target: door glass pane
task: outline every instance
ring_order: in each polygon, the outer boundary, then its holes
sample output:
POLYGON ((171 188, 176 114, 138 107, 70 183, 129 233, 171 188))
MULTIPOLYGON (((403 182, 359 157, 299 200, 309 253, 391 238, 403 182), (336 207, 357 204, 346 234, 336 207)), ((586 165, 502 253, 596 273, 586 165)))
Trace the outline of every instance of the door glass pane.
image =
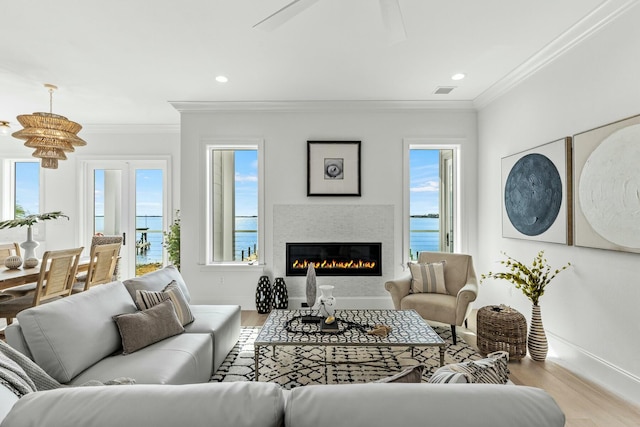
POLYGON ((116 170, 94 169, 94 234, 100 234, 109 236, 114 235, 121 235, 121 221, 122 199, 121 190, 122 174, 120 170, 116 170))
POLYGON ((409 153, 409 174, 410 180, 409 213, 409 245, 410 259, 416 260, 419 252, 428 251, 454 252, 454 207, 455 193, 454 170, 454 150, 446 149, 412 148, 409 153))
POLYGON ((425 251, 438 251, 440 247, 440 193, 439 150, 417 149, 411 149, 410 154, 410 210, 409 233, 409 248, 411 260, 417 260, 417 253, 425 251))
POLYGON ((136 169, 135 215, 136 221, 136 276, 160 269, 163 264, 163 248, 162 243, 163 239, 164 221, 163 214, 164 210, 163 201, 163 169, 136 169))

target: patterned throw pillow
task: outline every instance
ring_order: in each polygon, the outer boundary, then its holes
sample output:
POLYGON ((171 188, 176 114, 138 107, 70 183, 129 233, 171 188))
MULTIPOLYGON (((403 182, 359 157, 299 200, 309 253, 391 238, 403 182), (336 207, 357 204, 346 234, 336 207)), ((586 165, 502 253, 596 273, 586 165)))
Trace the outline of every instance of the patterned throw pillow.
POLYGON ((448 294, 445 284, 444 273, 445 261, 430 263, 409 263, 409 268, 412 276, 411 285, 411 291, 414 293, 431 293, 448 294))
POLYGON ((163 291, 158 291, 136 290, 136 304, 141 311, 152 307, 168 299, 172 300, 178 318, 183 326, 193 322, 195 319, 191 311, 188 303, 176 281, 173 281, 165 287, 163 291))
POLYGON ((509 371, 507 363, 509 357, 508 352, 503 351, 500 351, 489 354, 485 359, 463 363, 446 365, 436 370, 430 378, 428 382, 433 383, 481 383, 504 384, 508 381, 509 371))

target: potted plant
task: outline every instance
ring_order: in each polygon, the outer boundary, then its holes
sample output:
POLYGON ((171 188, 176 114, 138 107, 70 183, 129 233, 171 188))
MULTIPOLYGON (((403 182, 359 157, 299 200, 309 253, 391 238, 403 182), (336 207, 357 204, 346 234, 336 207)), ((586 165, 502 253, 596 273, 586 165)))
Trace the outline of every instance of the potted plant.
POLYGON ((169 228, 169 231, 164 233, 163 247, 167 249, 167 252, 169 260, 179 271, 180 269, 180 224, 179 209, 176 212, 176 217, 174 221, 169 228))
POLYGON ((39 246, 38 242, 33 240, 32 233, 32 226, 37 222, 55 219, 62 217, 69 219, 69 217, 60 211, 55 211, 41 214, 33 214, 20 217, 10 220, 0 222, 0 229, 20 227, 23 226, 27 226, 27 240, 19 245, 25 250, 24 259, 36 258, 35 253, 35 248, 39 246))
POLYGON ((532 302, 532 313, 530 329, 527 343, 530 355, 533 360, 540 361, 544 361, 548 351, 548 345, 541 318, 539 299, 543 295, 548 284, 562 271, 568 268, 572 264, 569 263, 558 269, 553 270, 548 263, 543 250, 540 250, 534 259, 530 267, 502 252, 508 258, 505 260, 501 260, 500 263, 507 267, 508 272, 499 272, 495 273, 491 272, 481 275, 481 281, 491 278, 496 279, 503 279, 508 281, 515 285, 516 289, 520 289, 525 296, 532 302))

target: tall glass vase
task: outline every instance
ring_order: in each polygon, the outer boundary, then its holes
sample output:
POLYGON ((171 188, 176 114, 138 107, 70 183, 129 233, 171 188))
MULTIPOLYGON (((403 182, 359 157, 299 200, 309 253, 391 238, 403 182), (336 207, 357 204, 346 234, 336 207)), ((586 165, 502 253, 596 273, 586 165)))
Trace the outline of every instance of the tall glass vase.
POLYGON ((548 344, 541 317, 541 309, 539 305, 532 305, 532 313, 529 334, 527 344, 530 357, 535 361, 545 361, 548 351, 548 344))
POLYGON ((24 254, 23 259, 36 258, 35 252, 35 248, 39 247, 39 242, 33 240, 32 227, 28 225, 27 234, 27 240, 19 245, 25 250, 24 254))

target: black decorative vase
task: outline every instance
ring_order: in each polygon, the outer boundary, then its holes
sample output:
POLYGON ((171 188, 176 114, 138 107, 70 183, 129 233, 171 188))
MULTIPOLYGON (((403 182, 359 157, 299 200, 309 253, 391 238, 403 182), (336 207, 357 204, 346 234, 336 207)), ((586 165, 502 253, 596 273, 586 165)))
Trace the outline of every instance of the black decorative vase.
POLYGON ((270 281, 268 276, 264 275, 259 278, 258 284, 256 290, 256 308, 259 314, 263 314, 271 312, 272 297, 272 293, 270 281))
POLYGON ((273 309, 288 309, 288 294, 286 286, 283 277, 279 277, 275 279, 273 290, 273 309))

